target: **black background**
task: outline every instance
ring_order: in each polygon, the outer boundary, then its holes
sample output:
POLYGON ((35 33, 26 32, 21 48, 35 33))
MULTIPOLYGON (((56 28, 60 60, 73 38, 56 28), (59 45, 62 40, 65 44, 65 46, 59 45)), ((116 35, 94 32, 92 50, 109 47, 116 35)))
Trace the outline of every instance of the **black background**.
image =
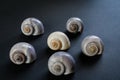
POLYGON ((48 0, 50 1, 44 0, 30 0, 26 1, 22 0, 16 1, 9 0, 9 1, 0 2, 0 80, 120 80, 120 46, 120 0, 48 0), (47 45, 46 41, 49 34, 55 31, 61 31, 66 33, 70 39, 71 43, 71 48, 65 52, 69 52, 74 58, 76 62, 76 64, 75 69, 76 67, 75 73, 67 76, 64 76, 56 77, 49 72, 48 70, 47 63, 49 58, 55 51, 50 50, 47 45), (31 44, 35 47, 37 54, 37 59, 34 63, 25 65, 22 65, 18 66, 12 63, 9 59, 9 51, 12 46, 18 42, 27 42, 31 44), (100 37, 103 41, 104 43, 104 50, 103 55, 90 58, 83 55, 81 51, 81 42, 87 35, 96 35, 100 37), (28 18, 29 17, 33 17, 37 18, 43 22, 45 28, 45 32, 44 35, 39 36, 35 37, 27 37, 22 34, 20 29, 22 21, 26 18, 28 18), (71 17, 78 17, 82 19, 84 23, 84 29, 82 33, 83 34, 80 34, 74 35, 67 32, 65 26, 66 28, 66 21, 71 17))

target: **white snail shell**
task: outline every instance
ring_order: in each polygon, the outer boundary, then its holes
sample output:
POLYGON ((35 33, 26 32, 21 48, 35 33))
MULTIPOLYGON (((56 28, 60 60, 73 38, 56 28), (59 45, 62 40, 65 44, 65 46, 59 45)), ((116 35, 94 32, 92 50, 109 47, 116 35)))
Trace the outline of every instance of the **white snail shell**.
POLYGON ((49 58, 48 63, 48 68, 51 73, 57 76, 63 75, 67 75, 73 73, 74 71, 75 61, 72 56, 65 52, 61 51, 55 53, 49 58))
POLYGON ((82 42, 81 47, 84 54, 88 56, 93 56, 102 54, 104 48, 103 43, 103 42, 98 36, 92 35, 90 36, 85 37, 83 41, 82 42))
POLYGON ((24 20, 21 25, 21 30, 24 35, 29 36, 31 35, 36 36, 44 33, 44 27, 41 21, 35 18, 28 18, 24 20))
POLYGON ((18 43, 17 43, 14 45, 13 46, 10 51, 10 52, 9 56, 11 61, 15 64, 19 65, 24 63, 28 64, 26 63, 30 63, 34 61, 35 59, 36 61, 36 53, 34 48, 31 44, 24 42, 20 42, 18 43))
POLYGON ((66 24, 66 29, 71 33, 76 33, 80 32, 81 34, 83 27, 83 22, 80 18, 74 17, 73 17, 69 19, 68 20, 66 24))
POLYGON ((57 31, 52 33, 51 33, 48 38, 47 41, 48 47, 53 50, 65 50, 69 48, 70 46, 70 41, 66 34, 62 33, 64 32, 57 31))

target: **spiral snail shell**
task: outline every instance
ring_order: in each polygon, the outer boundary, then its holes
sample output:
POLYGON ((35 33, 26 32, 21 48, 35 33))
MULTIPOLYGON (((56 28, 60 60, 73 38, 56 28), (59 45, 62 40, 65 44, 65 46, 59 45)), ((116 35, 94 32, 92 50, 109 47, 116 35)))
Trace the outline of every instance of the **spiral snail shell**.
POLYGON ((70 41, 66 34, 62 33, 64 32, 57 31, 52 33, 48 36, 47 43, 49 48, 53 50, 65 50, 69 48, 70 46, 70 41))
POLYGON ((36 53, 34 47, 28 43, 24 42, 21 42, 17 43, 14 45, 13 46, 10 51, 9 57, 10 55, 10 60, 15 64, 19 65, 24 63, 28 64, 26 63, 30 63, 34 61, 35 59, 36 61, 36 53))
POLYGON ((66 29, 71 33, 76 33, 80 32, 81 34, 83 27, 83 22, 80 18, 74 17, 73 17, 69 19, 68 20, 66 24, 66 29))
POLYGON ((98 36, 92 35, 90 36, 88 36, 83 39, 81 46, 83 53, 88 56, 93 56, 102 54, 104 46, 103 47, 103 42, 98 36))
POLYGON ((66 75, 70 74, 74 72, 75 61, 72 56, 65 52, 61 51, 55 53, 49 58, 48 63, 48 68, 50 72, 54 75, 58 76, 62 75, 66 75))
POLYGON ((21 25, 21 30, 24 35, 29 36, 31 35, 36 36, 44 33, 44 27, 41 21, 35 18, 28 18, 24 20, 21 25))

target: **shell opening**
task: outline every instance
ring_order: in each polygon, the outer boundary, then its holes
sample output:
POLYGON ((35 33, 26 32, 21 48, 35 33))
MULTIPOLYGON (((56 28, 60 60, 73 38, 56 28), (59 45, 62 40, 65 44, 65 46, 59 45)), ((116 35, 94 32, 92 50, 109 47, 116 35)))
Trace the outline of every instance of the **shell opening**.
POLYGON ((62 44, 60 40, 56 39, 52 39, 51 42, 51 48, 54 50, 59 50, 62 46, 62 44))
POLYGON ((51 69, 53 74, 56 75, 60 75, 64 74, 65 69, 63 68, 65 68, 63 63, 59 62, 55 62, 52 66, 51 68, 53 69, 51 69))
POLYGON ((19 52, 15 52, 12 57, 14 62, 14 63, 19 64, 23 64, 25 61, 25 55, 23 53, 19 52))
POLYGON ((32 31, 31 28, 32 26, 27 24, 25 26, 24 24, 23 31, 26 33, 30 33, 32 31))
POLYGON ((70 24, 70 30, 74 32, 77 32, 78 30, 78 25, 76 24, 70 24))
POLYGON ((89 54, 93 55, 98 53, 99 50, 97 45, 95 44, 97 43, 92 42, 90 43, 88 43, 86 47, 86 49, 88 53, 89 54))

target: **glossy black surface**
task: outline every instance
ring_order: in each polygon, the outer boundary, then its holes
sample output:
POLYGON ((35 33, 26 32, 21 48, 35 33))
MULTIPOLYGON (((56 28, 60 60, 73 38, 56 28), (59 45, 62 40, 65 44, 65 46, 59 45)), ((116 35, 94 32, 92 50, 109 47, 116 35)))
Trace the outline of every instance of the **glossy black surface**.
POLYGON ((119 71, 120 65, 120 32, 120 0, 48 0, 50 1, 42 0, 30 0, 26 1, 22 0, 17 1, 8 0, 10 1, 6 1, 0 2, 0 80, 120 80, 120 69, 119 71), (76 62, 76 67, 75 65, 76 70, 75 73, 67 76, 63 76, 57 77, 53 75, 48 71, 47 62, 49 58, 55 51, 50 50, 47 46, 46 40, 47 41, 48 34, 55 31, 61 31, 66 33, 70 39, 71 41, 71 48, 66 52, 69 52, 74 58, 76 62), (15 43, 23 41, 31 44, 35 47, 37 54, 37 60, 33 63, 31 64, 18 66, 12 63, 9 59, 9 50, 15 43), (87 35, 96 35, 100 37, 103 41, 104 43, 104 50, 103 55, 95 57, 90 58, 85 56, 82 54, 80 46, 81 46, 81 42, 87 35), (29 17, 33 17, 37 18, 42 21, 45 27, 45 31, 44 35, 39 36, 35 37, 27 37, 22 34, 20 28, 21 24, 24 19, 29 17), (66 28, 66 21, 71 17, 78 17, 82 19, 84 23, 84 29, 82 33, 83 34, 80 34, 74 35, 67 32, 65 26, 66 28))

